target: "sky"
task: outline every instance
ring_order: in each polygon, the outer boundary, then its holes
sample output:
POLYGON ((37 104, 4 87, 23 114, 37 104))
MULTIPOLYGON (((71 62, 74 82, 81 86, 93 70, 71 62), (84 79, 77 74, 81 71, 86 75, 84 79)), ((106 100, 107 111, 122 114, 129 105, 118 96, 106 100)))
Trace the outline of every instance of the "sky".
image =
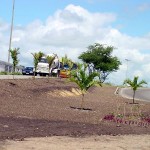
MULTIPOLYGON (((14 23, 12 37, 12 48, 20 48, 19 61, 19 65, 29 66, 33 66, 33 58, 31 53, 42 51, 46 54, 55 53, 60 57, 64 56, 65 54, 74 61, 79 61, 78 56, 83 52, 87 51, 87 47, 95 43, 99 43, 108 46, 114 46, 115 48, 112 55, 118 57, 122 64, 117 72, 110 74, 106 82, 109 82, 116 85, 122 85, 123 81, 127 78, 133 79, 134 76, 139 76, 140 80, 143 79, 148 82, 148 86, 150 86, 150 27, 149 23, 150 13, 150 0, 128 0, 124 1, 118 0, 15 0, 14 23)), ((4 61, 8 61, 8 54, 10 34, 12 11, 12 4, 13 0, 0 0, 0 60, 4 61)))

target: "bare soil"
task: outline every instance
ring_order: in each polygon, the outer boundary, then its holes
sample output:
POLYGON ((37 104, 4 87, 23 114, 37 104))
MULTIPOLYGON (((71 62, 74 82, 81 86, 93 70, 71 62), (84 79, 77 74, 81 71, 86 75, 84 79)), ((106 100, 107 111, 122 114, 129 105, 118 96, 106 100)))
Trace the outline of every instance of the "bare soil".
POLYGON ((0 150, 149 150, 150 148, 150 135, 127 135, 113 136, 104 135, 100 136, 93 136, 81 138, 77 138, 64 136, 56 136, 41 138, 42 137, 36 138, 27 138, 23 141, 10 140, 2 141, 0 143, 0 150))
MULTIPOLYGON (((119 135, 137 134, 136 135, 150 134, 150 126, 142 126, 123 124, 117 125, 119 124, 109 121, 104 121, 103 118, 110 113, 114 113, 118 111, 122 112, 124 104, 130 105, 131 104, 126 104, 132 101, 114 94, 116 87, 109 86, 97 87, 91 88, 85 97, 84 109, 74 109, 76 108, 80 108, 81 98, 80 92, 77 89, 76 85, 67 81, 66 79, 51 78, 49 79, 46 78, 42 79, 26 79, 4 80, 0 80, 0 140, 12 139, 23 140, 30 137, 41 137, 60 136, 83 137, 87 136, 112 135, 112 136, 119 135)), ((140 105, 140 111, 145 115, 150 115, 150 103, 146 102, 141 102, 137 101, 140 105)), ((127 108, 127 113, 131 112, 127 108)))

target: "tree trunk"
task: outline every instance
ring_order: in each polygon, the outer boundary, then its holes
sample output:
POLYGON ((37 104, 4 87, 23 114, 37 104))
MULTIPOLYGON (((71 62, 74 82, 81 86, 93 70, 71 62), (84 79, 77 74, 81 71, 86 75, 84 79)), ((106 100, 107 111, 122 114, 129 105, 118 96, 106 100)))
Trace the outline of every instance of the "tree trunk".
POLYGON ((50 65, 49 68, 49 72, 48 77, 48 81, 49 83, 50 71, 50 65))
POLYGON ((16 66, 14 64, 13 69, 13 80, 14 78, 15 70, 16 66))
POLYGON ((135 102, 134 100, 135 96, 135 90, 133 90, 133 105, 135 102))
POLYGON ((81 109, 83 109, 84 99, 84 93, 82 93, 82 98, 81 105, 81 109))
POLYGON ((36 74, 36 70, 37 70, 35 66, 34 73, 33 79, 35 79, 36 74))

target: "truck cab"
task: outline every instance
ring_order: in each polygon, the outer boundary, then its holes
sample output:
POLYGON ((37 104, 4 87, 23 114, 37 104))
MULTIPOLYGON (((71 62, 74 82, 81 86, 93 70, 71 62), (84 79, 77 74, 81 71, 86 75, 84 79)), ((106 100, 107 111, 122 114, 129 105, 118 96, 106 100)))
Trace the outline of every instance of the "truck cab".
POLYGON ((55 54, 49 54, 44 56, 43 56, 39 62, 37 66, 36 74, 42 76, 44 76, 52 74, 56 74, 57 75, 60 64, 59 66, 60 63, 59 62, 58 56, 55 54), (50 56, 55 57, 55 58, 49 71, 49 65, 46 58, 48 56, 50 56))

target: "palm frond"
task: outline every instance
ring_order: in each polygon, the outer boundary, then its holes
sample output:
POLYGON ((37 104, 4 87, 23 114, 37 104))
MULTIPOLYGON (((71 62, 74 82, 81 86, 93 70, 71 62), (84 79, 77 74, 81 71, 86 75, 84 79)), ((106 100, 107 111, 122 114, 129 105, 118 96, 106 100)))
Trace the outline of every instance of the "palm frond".
POLYGON ((139 82, 138 83, 138 78, 140 77, 136 76, 135 76, 133 80, 133 81, 129 79, 126 79, 124 82, 125 85, 126 83, 132 88, 133 92, 133 102, 134 104, 134 100, 135 92, 138 88, 143 86, 143 84, 147 84, 148 83, 144 80, 143 80, 139 82))

